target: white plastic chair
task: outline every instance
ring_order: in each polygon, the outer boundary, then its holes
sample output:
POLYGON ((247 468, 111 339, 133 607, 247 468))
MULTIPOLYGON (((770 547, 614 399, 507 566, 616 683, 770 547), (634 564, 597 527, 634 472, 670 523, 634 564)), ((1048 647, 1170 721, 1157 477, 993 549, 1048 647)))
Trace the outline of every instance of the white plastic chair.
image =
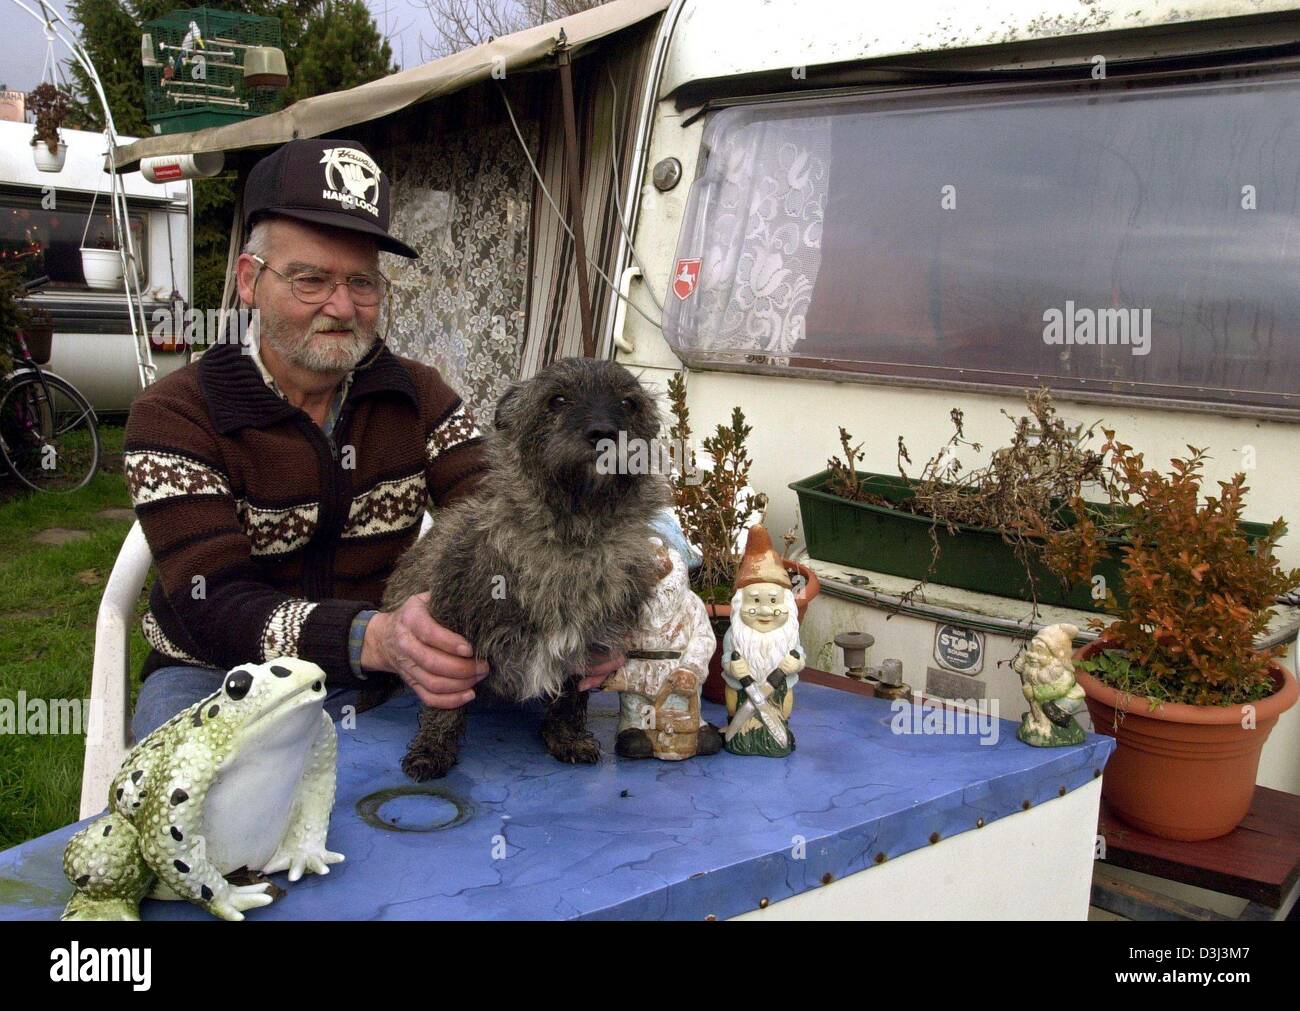
MULTIPOLYGON (((129 716, 131 669, 129 644, 131 630, 136 619, 136 607, 152 562, 152 556, 140 523, 136 520, 130 529, 109 576, 99 609, 96 627, 90 706, 85 725, 86 740, 79 817, 85 818, 103 811, 113 778, 129 750, 129 716)), ((432 516, 426 511, 422 521, 419 536, 423 536, 432 524, 432 516)))

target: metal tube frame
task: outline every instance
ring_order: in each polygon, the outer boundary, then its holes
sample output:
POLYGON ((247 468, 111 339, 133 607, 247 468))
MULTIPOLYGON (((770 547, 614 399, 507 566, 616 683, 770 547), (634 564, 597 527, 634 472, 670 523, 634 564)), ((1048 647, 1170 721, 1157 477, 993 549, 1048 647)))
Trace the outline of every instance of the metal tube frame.
POLYGON ((99 75, 72 27, 57 10, 52 9, 44 0, 37 0, 42 14, 20 0, 11 1, 40 24, 48 35, 59 40, 87 74, 104 114, 105 136, 109 146, 106 156, 106 170, 110 176, 110 191, 114 235, 123 267, 124 290, 128 301, 128 312, 137 359, 138 377, 142 388, 148 387, 156 378, 156 370, 148 340, 148 331, 139 279, 138 259, 131 233, 125 191, 121 178, 115 167, 115 155, 118 145, 115 124, 99 75))

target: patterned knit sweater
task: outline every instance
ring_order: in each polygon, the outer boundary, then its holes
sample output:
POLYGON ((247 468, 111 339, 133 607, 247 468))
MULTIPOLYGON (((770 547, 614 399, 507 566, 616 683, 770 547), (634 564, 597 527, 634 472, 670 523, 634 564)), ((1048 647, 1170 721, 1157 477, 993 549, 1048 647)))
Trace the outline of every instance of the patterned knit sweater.
POLYGON ((360 610, 376 607, 399 556, 415 542, 426 506, 441 507, 466 495, 478 484, 484 464, 482 440, 471 414, 434 368, 394 355, 381 343, 356 367, 330 441, 306 413, 281 399, 265 384, 253 360, 237 344, 221 345, 142 392, 133 405, 124 437, 124 467, 128 488, 158 571, 142 627, 151 647, 141 677, 165 665, 184 664, 223 668, 295 655, 321 665, 332 687, 358 685, 349 662, 349 627, 360 610))

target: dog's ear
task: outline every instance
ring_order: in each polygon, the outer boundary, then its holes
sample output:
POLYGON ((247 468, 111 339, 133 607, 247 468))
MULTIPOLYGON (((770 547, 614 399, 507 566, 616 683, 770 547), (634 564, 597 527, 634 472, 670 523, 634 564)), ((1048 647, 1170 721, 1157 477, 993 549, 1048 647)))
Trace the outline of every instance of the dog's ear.
POLYGON ((505 430, 509 428, 520 406, 519 401, 520 394, 524 388, 524 384, 517 383, 510 386, 498 400, 495 408, 493 424, 497 430, 505 430))

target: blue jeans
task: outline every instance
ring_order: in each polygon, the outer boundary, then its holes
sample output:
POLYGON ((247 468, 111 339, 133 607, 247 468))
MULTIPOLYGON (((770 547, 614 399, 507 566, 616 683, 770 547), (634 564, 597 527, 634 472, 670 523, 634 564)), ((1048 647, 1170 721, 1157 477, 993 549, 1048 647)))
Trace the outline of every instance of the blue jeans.
MULTIPOLYGON (((138 743, 173 716, 210 695, 221 687, 227 671, 195 666, 170 666, 156 670, 143 681, 137 699, 131 725, 134 743, 138 743)), ((356 705, 358 693, 356 688, 340 688, 327 691, 324 707, 336 721, 340 716, 345 705, 356 705)))

